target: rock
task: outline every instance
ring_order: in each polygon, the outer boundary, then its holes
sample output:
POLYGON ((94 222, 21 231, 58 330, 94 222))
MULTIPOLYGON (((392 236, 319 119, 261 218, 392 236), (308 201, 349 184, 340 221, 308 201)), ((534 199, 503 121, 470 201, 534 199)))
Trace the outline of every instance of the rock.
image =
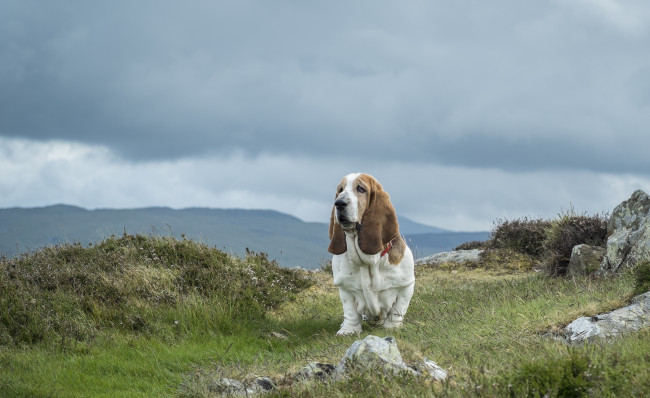
POLYGON ((257 377, 251 382, 247 384, 234 379, 224 378, 218 378, 211 381, 207 387, 210 392, 223 396, 251 396, 266 393, 276 388, 276 386, 270 378, 266 377, 257 377))
POLYGON ((593 246, 582 244, 573 247, 567 271, 567 275, 588 275, 592 274, 598 270, 606 251, 606 248, 598 246, 593 246))
POLYGON ((211 381, 207 386, 207 387, 210 392, 219 394, 223 396, 243 395, 245 396, 247 392, 244 384, 240 381, 232 379, 226 378, 218 378, 211 381))
POLYGON ((296 380, 301 381, 315 380, 324 381, 332 374, 335 368, 333 364, 324 364, 317 362, 312 362, 302 368, 294 377, 296 380))
POLYGON ((484 251, 480 249, 473 249, 471 250, 460 250, 448 252, 444 252, 421 258, 415 261, 415 265, 439 265, 445 263, 456 263, 461 264, 479 262, 480 254, 484 251))
POLYGON ((586 342, 590 342, 598 338, 607 339, 614 338, 622 334, 637 331, 642 328, 650 326, 650 291, 634 298, 631 304, 627 306, 608 313, 590 317, 582 317, 577 319, 568 325, 564 330, 565 339, 570 343, 575 344, 586 342))
POLYGON ((422 376, 428 377, 436 381, 441 381, 445 380, 448 376, 447 372, 439 366, 433 361, 424 358, 422 362, 416 364, 415 367, 417 372, 422 376))
POLYGON ((616 206, 607 224, 608 236, 606 253, 600 266, 599 273, 617 272, 622 269, 635 266, 640 260, 650 259, 650 198, 644 191, 636 190, 629 199, 616 206))
POLYGON ((388 374, 395 374, 401 372, 407 372, 414 373, 414 370, 408 367, 402 360, 401 354, 398 349, 395 339, 391 337, 382 338, 370 335, 362 340, 355 341, 346 352, 346 353, 337 366, 335 372, 335 377, 339 378, 354 370, 362 370, 379 369, 388 374))
POLYGON ((266 393, 271 391, 277 388, 276 384, 269 378, 263 376, 261 377, 256 377, 248 386, 248 391, 252 391, 253 394, 266 393))
POLYGON ((380 338, 380 337, 370 335, 362 340, 358 340, 352 344, 336 368, 333 375, 335 379, 339 379, 348 375, 351 371, 380 370, 386 375, 396 375, 402 373, 407 373, 416 376, 429 378, 439 382, 447 378, 447 372, 432 361, 426 359, 412 366, 407 365, 403 361, 395 340, 393 337, 380 338))

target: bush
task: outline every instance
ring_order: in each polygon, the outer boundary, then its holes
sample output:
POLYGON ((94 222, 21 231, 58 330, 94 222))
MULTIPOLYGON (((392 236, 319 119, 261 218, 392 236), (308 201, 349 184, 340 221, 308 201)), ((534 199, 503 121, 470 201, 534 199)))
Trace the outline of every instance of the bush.
POLYGON ((510 396, 515 397, 525 396, 540 397, 577 397, 588 396, 589 390, 595 383, 591 379, 592 373, 598 373, 591 370, 591 366, 587 357, 571 351, 568 358, 554 359, 542 362, 531 362, 523 364, 519 370, 505 381, 510 387, 510 396))
POLYGON ((634 278, 635 282, 633 294, 636 295, 642 294, 650 291, 650 260, 646 260, 639 263, 634 269, 634 278))
POLYGON ((607 221, 605 217, 600 215, 590 216, 578 216, 571 213, 560 216, 557 220, 552 221, 547 231, 547 235, 543 245, 543 261, 550 274, 555 275, 564 275, 567 269, 573 247, 580 244, 586 244, 596 246, 605 246, 607 237, 607 221))
POLYGON ((488 245, 488 241, 468 241, 470 242, 465 242, 458 246, 453 249, 454 251, 461 250, 486 249, 488 245))
MULTIPOLYGON (((82 247, 79 243, 46 248, 11 259, 0 258, 0 324, 0 344, 33 344, 42 341, 88 340, 101 330, 120 329, 128 332, 156 334, 160 323, 174 324, 174 320, 165 318, 182 316, 184 309, 201 304, 212 311, 198 316, 224 319, 263 318, 266 310, 275 307, 312 283, 307 274, 294 270, 282 268, 263 254, 249 252, 245 259, 240 259, 193 241, 125 234, 119 238, 111 237, 94 246, 82 247)), ((195 316, 200 310, 191 309, 188 316, 195 316)))
POLYGON ((542 251, 543 245, 547 235, 547 231, 551 224, 550 221, 539 219, 532 219, 525 218, 514 220, 499 220, 493 229, 488 243, 491 248, 498 249, 506 249, 525 254, 538 258, 542 251))

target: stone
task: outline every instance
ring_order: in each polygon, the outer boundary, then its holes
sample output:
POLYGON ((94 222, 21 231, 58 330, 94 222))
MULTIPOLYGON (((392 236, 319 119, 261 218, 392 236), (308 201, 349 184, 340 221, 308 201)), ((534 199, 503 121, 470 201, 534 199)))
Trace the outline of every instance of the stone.
POLYGON ((615 273, 623 269, 633 267, 642 260, 650 258, 650 198, 643 190, 636 190, 629 199, 615 207, 607 225, 608 235, 606 253, 600 266, 599 274, 615 273))
POLYGON ((572 344, 576 344, 593 341, 597 339, 609 339, 614 338, 626 333, 637 331, 645 327, 650 326, 650 291, 634 298, 630 305, 613 311, 609 313, 588 317, 582 317, 577 319, 568 325, 564 330, 564 335, 567 341, 572 344))
POLYGON ((254 394, 266 393, 276 389, 277 387, 275 383, 268 377, 260 376, 252 380, 248 385, 247 392, 254 394))
POLYGON ((223 396, 243 396, 247 397, 266 393, 276 388, 275 384, 269 377, 257 377, 247 384, 238 380, 227 378, 216 378, 209 383, 207 387, 210 392, 223 396))
POLYGON ((244 384, 240 381, 234 379, 226 378, 218 378, 211 381, 207 386, 208 390, 213 393, 219 394, 223 396, 234 396, 241 395, 245 396, 247 392, 244 384))
POLYGON ((422 376, 430 378, 436 381, 444 381, 448 376, 447 372, 439 366, 433 361, 424 358, 423 361, 418 363, 414 366, 417 372, 422 376))
POLYGON ((361 340, 355 341, 348 349, 336 368, 334 376, 337 379, 343 377, 352 371, 376 370, 380 370, 387 374, 397 374, 401 372, 405 372, 417 374, 414 370, 406 365, 403 361, 395 340, 393 337, 380 338, 380 337, 370 335, 361 340))
POLYGON ((606 251, 605 247, 586 245, 588 244, 581 244, 573 247, 567 271, 567 275, 589 275, 594 273, 599 270, 599 267, 604 257, 606 251))
POLYGON ((483 250, 479 249, 474 249, 470 250, 459 250, 448 252, 437 253, 433 255, 421 258, 415 261, 415 265, 439 265, 445 263, 455 263, 459 264, 472 263, 477 263, 483 250))
POLYGON ((335 366, 331 364, 325 364, 317 362, 312 362, 302 368, 299 372, 295 374, 294 378, 299 381, 304 381, 315 380, 324 381, 335 371, 335 366))

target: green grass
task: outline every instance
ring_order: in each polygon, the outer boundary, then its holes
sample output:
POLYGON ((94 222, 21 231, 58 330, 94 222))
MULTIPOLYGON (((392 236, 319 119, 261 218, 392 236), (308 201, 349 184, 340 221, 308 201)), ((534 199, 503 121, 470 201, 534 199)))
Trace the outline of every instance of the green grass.
POLYGON ((555 278, 504 264, 507 274, 493 266, 473 269, 464 267, 417 268, 416 290, 402 329, 392 331, 366 326, 361 336, 336 337, 342 314, 338 293, 327 273, 312 273, 306 282, 304 274, 275 268, 264 256, 254 255, 240 260, 194 243, 156 238, 123 237, 96 248, 65 248, 22 258, 22 273, 6 258, 1 264, 3 288, 13 288, 25 303, 10 314, 22 314, 35 332, 25 332, 5 317, 20 300, 1 300, 0 315, 5 335, 0 346, 0 396, 112 396, 207 396, 210 378, 220 376, 248 380, 258 375, 270 376, 280 388, 271 396, 545 396, 643 396, 650 392, 650 333, 646 330, 611 342, 573 347, 544 336, 580 316, 601 313, 624 305, 630 298, 636 283, 632 272, 613 278, 555 278), (428 357, 450 372, 448 382, 434 383, 407 377, 389 379, 373 373, 362 373, 338 383, 295 383, 290 376, 311 360, 336 364, 353 341, 368 334, 394 336, 406 362, 428 357), (78 286, 82 268, 104 276, 86 275, 85 286, 78 286), (243 280, 257 278, 256 292, 243 280), (61 273, 46 267, 48 262, 68 271, 61 273), (37 316, 48 326, 42 331, 37 316), (37 306, 42 300, 51 300, 49 305, 37 306), (17 272, 10 279, 8 269, 17 272), (238 296, 238 289, 250 290, 238 296), (30 301, 36 296, 36 309, 30 301))

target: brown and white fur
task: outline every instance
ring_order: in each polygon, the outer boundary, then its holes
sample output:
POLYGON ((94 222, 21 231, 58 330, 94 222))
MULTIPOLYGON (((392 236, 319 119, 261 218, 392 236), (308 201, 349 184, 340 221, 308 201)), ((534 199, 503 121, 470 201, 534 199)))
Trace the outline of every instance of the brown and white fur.
POLYGON ((396 214, 388 194, 377 180, 368 174, 354 173, 344 177, 337 188, 334 206, 332 210, 329 229, 330 244, 328 250, 333 256, 332 263, 334 283, 339 288, 344 314, 344 320, 337 334, 342 335, 360 333, 362 329, 361 323, 363 318, 380 322, 386 328, 400 327, 408 307, 414 290, 414 262, 412 253, 399 233, 399 227, 396 214))

